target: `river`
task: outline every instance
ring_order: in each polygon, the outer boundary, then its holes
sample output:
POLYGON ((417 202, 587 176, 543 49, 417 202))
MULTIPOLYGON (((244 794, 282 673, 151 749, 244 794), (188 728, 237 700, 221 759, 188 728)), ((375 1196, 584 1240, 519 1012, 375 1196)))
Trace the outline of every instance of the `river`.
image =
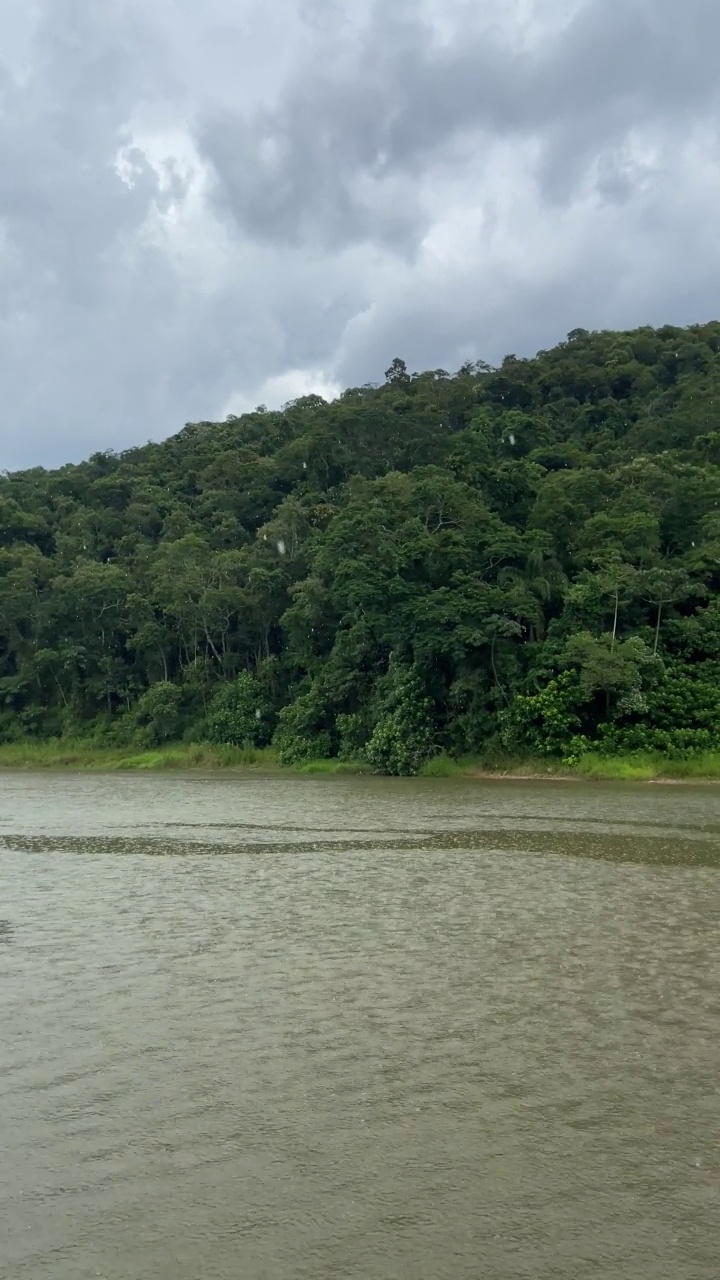
POLYGON ((717 1280, 720 1269, 720 791, 710 787, 241 776, 4 774, 0 776, 0 1274, 4 1280, 536 1280, 717 1280))

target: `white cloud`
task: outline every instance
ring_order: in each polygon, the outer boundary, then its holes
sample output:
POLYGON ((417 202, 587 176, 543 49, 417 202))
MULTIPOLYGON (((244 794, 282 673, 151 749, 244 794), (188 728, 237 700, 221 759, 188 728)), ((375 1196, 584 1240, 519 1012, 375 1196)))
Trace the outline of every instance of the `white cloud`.
POLYGON ((250 394, 246 391, 236 391, 229 396, 219 415, 221 420, 230 415, 240 415, 262 405, 271 410, 282 408, 286 403, 305 396, 314 395, 322 397, 325 401, 331 401, 339 396, 343 388, 320 371, 292 369, 263 381, 250 394))

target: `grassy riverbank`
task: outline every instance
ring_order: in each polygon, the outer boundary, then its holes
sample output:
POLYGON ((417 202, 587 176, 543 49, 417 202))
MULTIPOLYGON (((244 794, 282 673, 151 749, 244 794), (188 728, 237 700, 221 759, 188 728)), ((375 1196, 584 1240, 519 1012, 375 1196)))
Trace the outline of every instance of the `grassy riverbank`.
POLYGON ((105 747, 79 741, 51 740, 44 742, 26 741, 0 745, 0 768, 65 769, 86 771, 129 770, 153 771, 160 770, 225 769, 272 769, 277 767, 273 751, 248 748, 219 747, 208 744, 177 744, 155 749, 143 749, 136 746, 116 747, 105 747))
POLYGON ((455 760, 446 756, 434 757, 423 769, 423 775, 432 777, 473 776, 530 778, 540 780, 574 779, 578 780, 653 781, 720 781, 720 753, 707 753, 683 760, 669 759, 659 754, 640 753, 633 755, 611 757, 589 754, 572 766, 538 758, 510 761, 503 767, 489 766, 480 759, 455 760))
MULTIPOLYGON (((0 769, 63 769, 80 771, 243 770, 313 774, 354 774, 370 772, 363 763, 321 759, 288 768, 281 767, 272 749, 221 747, 208 744, 180 744, 149 750, 132 747, 102 747, 91 743, 57 740, 43 742, 29 741, 0 745, 0 769)), ((660 755, 644 754, 610 757, 588 754, 572 767, 536 758, 489 762, 481 757, 454 759, 447 756, 434 757, 421 771, 424 777, 487 777, 647 781, 720 781, 720 753, 707 753, 683 760, 670 760, 660 755)))

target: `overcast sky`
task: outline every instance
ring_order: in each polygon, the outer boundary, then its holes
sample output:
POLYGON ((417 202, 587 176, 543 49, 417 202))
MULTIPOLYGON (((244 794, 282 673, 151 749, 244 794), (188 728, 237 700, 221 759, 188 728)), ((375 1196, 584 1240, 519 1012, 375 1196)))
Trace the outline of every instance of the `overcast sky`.
POLYGON ((53 464, 170 435, 189 420, 223 417, 263 402, 272 407, 312 390, 329 397, 339 388, 379 379, 397 354, 412 368, 457 368, 466 358, 498 359, 552 345, 572 329, 702 321, 720 316, 720 176, 718 165, 720 2, 713 0, 312 0, 0 0, 0 469, 53 464))

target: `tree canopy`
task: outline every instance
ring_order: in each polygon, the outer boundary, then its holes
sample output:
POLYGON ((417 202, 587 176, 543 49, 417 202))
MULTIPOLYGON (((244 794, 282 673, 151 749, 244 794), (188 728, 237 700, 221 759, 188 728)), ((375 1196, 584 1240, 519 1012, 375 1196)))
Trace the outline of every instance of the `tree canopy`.
POLYGON ((609 751, 648 748, 681 754, 718 747, 720 735, 720 323, 618 333, 574 330, 564 343, 529 360, 510 355, 495 369, 482 362, 412 374, 394 358, 382 384, 349 389, 332 404, 308 395, 277 410, 190 424, 171 439, 49 471, 39 468, 0 476, 0 740, 88 733, 100 740, 158 743, 180 738, 264 744, 273 740, 286 761, 317 755, 362 756, 381 771, 413 772, 434 752, 534 751, 568 758, 598 745, 609 751))

